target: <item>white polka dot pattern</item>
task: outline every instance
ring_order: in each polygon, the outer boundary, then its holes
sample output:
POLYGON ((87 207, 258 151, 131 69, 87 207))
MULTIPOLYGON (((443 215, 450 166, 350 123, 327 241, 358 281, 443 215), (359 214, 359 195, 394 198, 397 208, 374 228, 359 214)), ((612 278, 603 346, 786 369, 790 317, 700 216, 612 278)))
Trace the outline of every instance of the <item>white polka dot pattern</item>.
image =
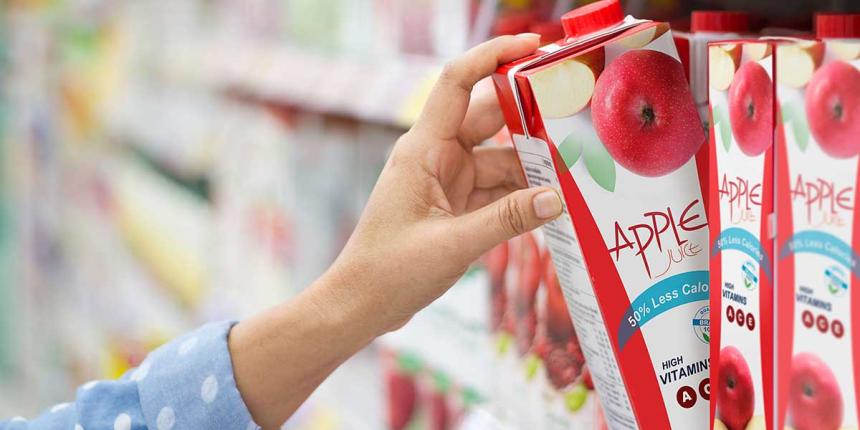
POLYGON ((143 380, 148 375, 150 368, 150 364, 148 361, 144 361, 133 373, 130 380, 138 382, 143 380))
POLYGON ((114 430, 130 430, 132 421, 130 416, 125 413, 120 413, 116 418, 114 422, 114 427, 113 425, 114 430))
POLYGON ((201 389, 201 396, 202 400, 206 403, 210 403, 214 401, 217 395, 218 391, 218 384, 217 380, 214 375, 209 375, 203 382, 201 389))
POLYGON ((156 422, 157 430, 171 430, 175 423, 175 413, 172 407, 163 407, 158 415, 156 422))
POLYGON ((62 403, 54 406, 50 409, 50 413, 55 413, 67 408, 70 406, 70 403, 62 403))
POLYGON ((76 391, 77 397, 73 403, 62 403, 46 409, 39 418, 28 421, 21 416, 4 422, 0 418, 0 429, 53 430, 57 429, 80 430, 128 430, 233 429, 260 430, 251 417, 236 386, 227 341, 233 322, 222 322, 209 324, 192 333, 160 347, 143 360, 140 366, 117 380, 91 381, 84 384, 76 391))
POLYGON ((191 337, 183 342, 180 346, 178 352, 179 356, 184 356, 188 354, 196 345, 198 341, 197 337, 191 337))

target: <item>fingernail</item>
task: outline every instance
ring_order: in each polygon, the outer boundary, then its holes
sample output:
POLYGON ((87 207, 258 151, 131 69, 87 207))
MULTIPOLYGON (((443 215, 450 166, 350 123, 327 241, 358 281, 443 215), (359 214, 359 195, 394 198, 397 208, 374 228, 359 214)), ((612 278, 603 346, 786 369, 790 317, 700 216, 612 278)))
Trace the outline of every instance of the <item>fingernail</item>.
POLYGON ((540 39, 540 35, 535 33, 521 33, 516 35, 517 39, 518 38, 529 40, 533 40, 540 39))
POLYGON ((545 191, 536 195, 533 199, 533 205, 536 216, 541 219, 547 219, 557 217, 562 211, 562 203, 560 197, 556 191, 545 191))

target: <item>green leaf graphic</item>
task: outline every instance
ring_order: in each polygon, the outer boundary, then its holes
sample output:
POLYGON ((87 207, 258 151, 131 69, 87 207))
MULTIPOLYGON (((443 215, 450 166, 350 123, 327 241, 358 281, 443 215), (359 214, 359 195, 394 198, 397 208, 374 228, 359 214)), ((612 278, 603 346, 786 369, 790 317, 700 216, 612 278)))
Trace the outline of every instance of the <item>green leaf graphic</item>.
POLYGON ((558 150, 568 169, 570 169, 577 162, 583 150, 583 145, 580 139, 580 137, 574 134, 571 134, 565 138, 559 146, 558 150))
POLYGON ((719 127, 721 141, 723 146, 726 151, 729 151, 731 144, 731 136, 730 123, 727 115, 723 107, 719 107, 713 111, 715 127, 719 127))
POLYGON ((798 147, 801 151, 805 151, 808 146, 809 140, 809 131, 805 116, 797 107, 791 104, 782 104, 782 113, 783 121, 791 126, 798 147))
POLYGON ((600 140, 596 137, 586 142, 583 154, 585 165, 590 175, 599 186, 613 193, 616 182, 616 177, 615 162, 609 154, 600 140))

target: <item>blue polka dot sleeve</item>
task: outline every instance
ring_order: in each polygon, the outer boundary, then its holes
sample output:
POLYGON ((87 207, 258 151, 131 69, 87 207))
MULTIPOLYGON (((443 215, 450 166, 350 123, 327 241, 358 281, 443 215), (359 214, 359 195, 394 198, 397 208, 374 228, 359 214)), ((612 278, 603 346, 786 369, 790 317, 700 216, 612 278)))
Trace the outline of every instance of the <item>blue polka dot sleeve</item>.
POLYGON ((74 402, 55 405, 31 421, 18 416, 0 424, 0 430, 52 430, 56 429, 93 430, 142 430, 217 429, 254 430, 259 428, 252 420, 236 386, 226 338, 233 323, 221 322, 206 325, 155 350, 136 369, 132 369, 116 381, 93 381, 78 388, 74 402))

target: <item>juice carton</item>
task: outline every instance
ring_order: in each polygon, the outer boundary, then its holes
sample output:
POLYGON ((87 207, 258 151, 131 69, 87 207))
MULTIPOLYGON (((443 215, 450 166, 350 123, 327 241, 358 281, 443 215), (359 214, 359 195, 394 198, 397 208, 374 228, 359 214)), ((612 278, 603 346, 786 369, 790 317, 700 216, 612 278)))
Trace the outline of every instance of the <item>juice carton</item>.
POLYGON ((586 360, 610 429, 707 428, 709 391, 707 219, 703 193, 707 168, 705 134, 668 25, 624 16, 617 0, 602 0, 572 11, 561 18, 567 38, 541 48, 535 55, 501 66, 494 76, 497 93, 527 180, 531 186, 547 185, 561 190, 566 212, 542 229, 586 360))
POLYGON ((707 74, 708 60, 708 43, 714 41, 736 39, 749 32, 749 16, 746 12, 734 11, 695 11, 691 13, 690 31, 673 31, 679 57, 684 66, 699 113, 704 122, 709 119, 707 74))
POLYGON ((710 253, 711 303, 711 378, 715 385, 711 404, 712 428, 737 430, 773 428, 773 282, 774 277, 773 244, 775 232, 773 177, 774 173, 775 73, 774 41, 756 40, 733 40, 709 43, 709 97, 713 120, 709 135, 710 165, 709 192, 710 253))
POLYGON ((535 346, 537 341, 539 301, 542 294, 541 288, 542 260, 540 238, 536 233, 526 233, 510 241, 510 257, 508 287, 508 309, 506 317, 513 334, 513 342, 506 359, 507 365, 502 370, 512 385, 507 408, 512 414, 510 422, 518 428, 534 427, 543 428, 544 417, 541 400, 541 386, 534 376, 540 364, 534 353, 535 346))
POLYGON ((542 429, 597 429, 597 401, 593 383, 590 379, 581 346, 568 309, 556 271, 545 244, 542 248, 541 292, 538 303, 538 324, 535 342, 532 349, 533 359, 538 365, 534 367, 533 383, 541 387, 541 403, 544 416, 542 429))
POLYGON ((492 249, 483 259, 490 276, 491 325, 495 331, 498 359, 496 401, 502 409, 500 417, 517 428, 565 429, 570 428, 594 429, 596 402, 593 384, 586 383, 585 362, 555 270, 540 232, 530 232, 492 249))
POLYGON ((499 245, 485 255, 483 261, 489 275, 490 331, 494 340, 495 358, 495 401, 499 408, 497 415, 504 421, 519 426, 534 422, 539 416, 535 402, 536 394, 528 392, 526 361, 533 342, 537 324, 536 300, 539 287, 539 248, 533 235, 526 234, 499 245))
POLYGON ((856 202, 860 185, 860 53, 860 15, 819 15, 816 20, 817 41, 801 41, 777 46, 777 94, 782 116, 784 137, 777 140, 777 294, 777 383, 778 427, 801 429, 858 429, 858 409, 857 383, 860 378, 860 271, 857 254, 860 249, 860 214, 856 202))

